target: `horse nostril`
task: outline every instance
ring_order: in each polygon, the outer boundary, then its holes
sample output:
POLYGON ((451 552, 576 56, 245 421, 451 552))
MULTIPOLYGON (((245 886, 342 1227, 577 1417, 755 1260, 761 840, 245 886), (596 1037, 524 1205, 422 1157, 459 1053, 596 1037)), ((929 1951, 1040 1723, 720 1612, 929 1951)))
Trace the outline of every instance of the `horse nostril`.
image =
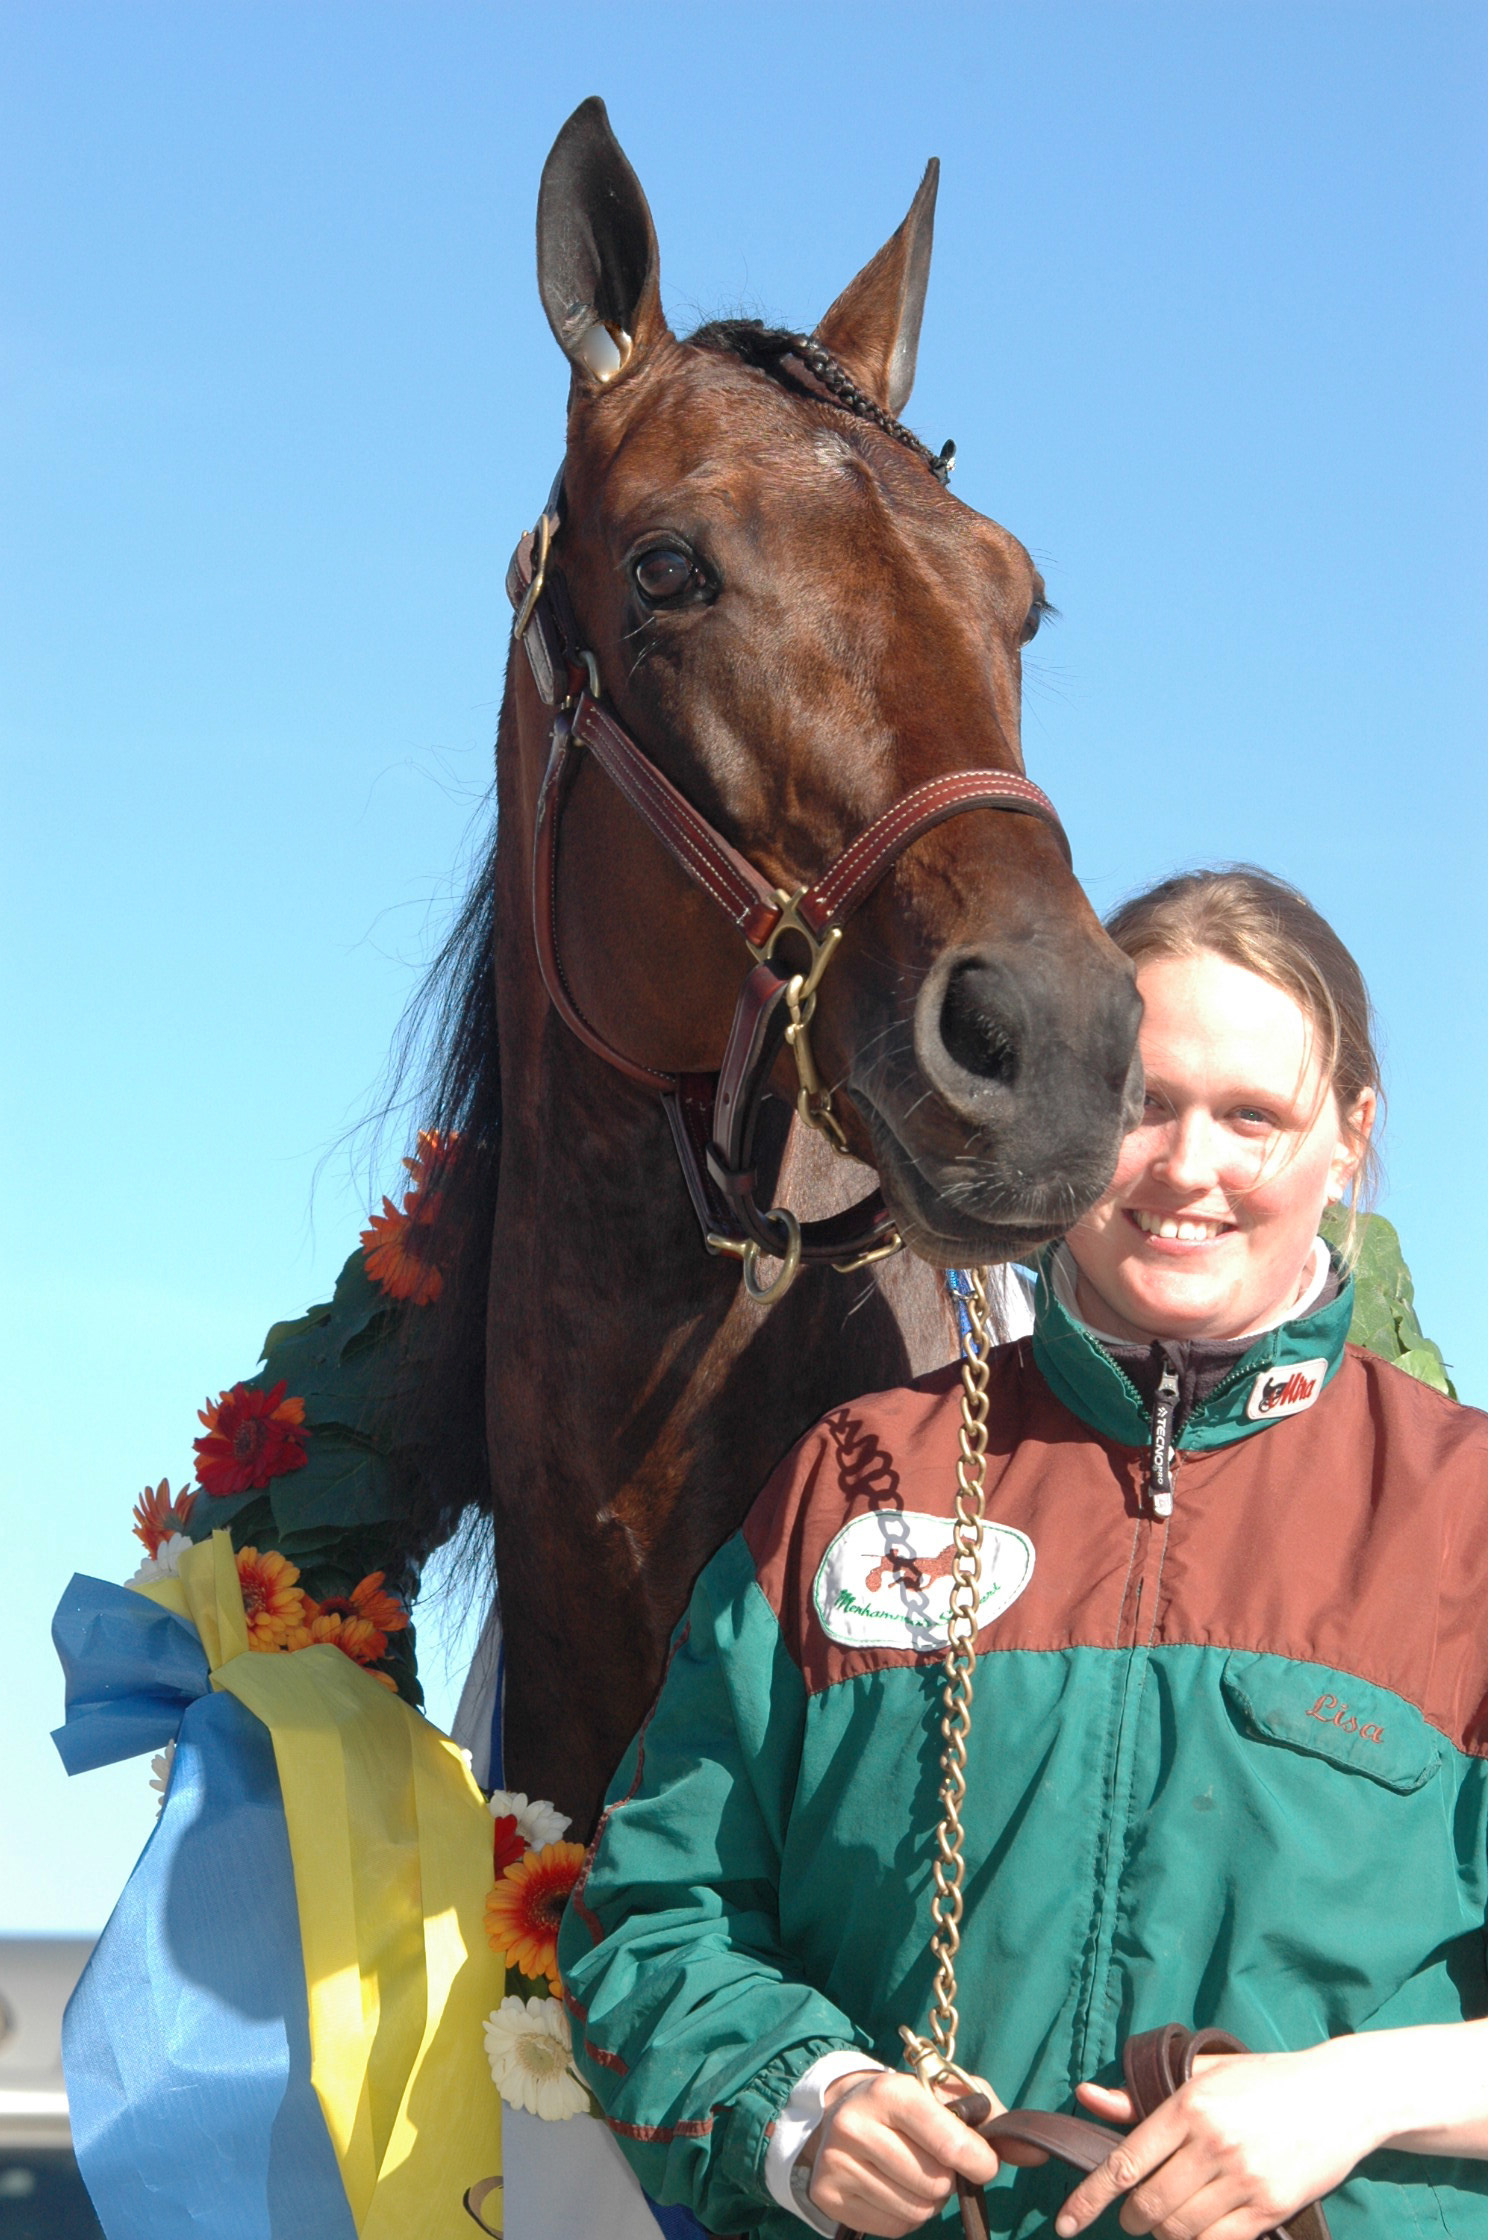
POLYGON ((1010 1032, 986 1000, 985 970, 972 958, 954 966, 948 979, 940 1017, 940 1037, 950 1057, 965 1072, 1010 1089, 1018 1073, 1018 1050, 1010 1032))

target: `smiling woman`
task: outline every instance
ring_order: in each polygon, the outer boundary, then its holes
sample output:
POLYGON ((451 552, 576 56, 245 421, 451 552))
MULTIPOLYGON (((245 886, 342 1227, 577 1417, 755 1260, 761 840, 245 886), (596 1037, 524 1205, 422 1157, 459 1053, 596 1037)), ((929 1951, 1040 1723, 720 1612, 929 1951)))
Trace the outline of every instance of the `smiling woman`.
POLYGON ((1167 882, 1115 914, 1110 931, 1138 967, 1146 1098, 1142 1120, 1125 1141, 1111 1190, 1070 1233, 1069 1249, 1079 1271, 1075 1295, 1086 1320, 1124 1339, 1160 1337, 1230 1339, 1259 1331, 1293 1311, 1319 1269, 1318 1212, 1370 1176, 1380 1091, 1366 992, 1357 967, 1319 915, 1289 887, 1257 870, 1194 873, 1167 882))
POLYGON ((1354 1278, 1318 1227, 1366 1179, 1379 1100, 1367 994, 1353 960, 1306 900, 1265 873, 1244 869, 1174 879, 1123 908, 1107 929, 1136 968, 1147 1101, 1100 1202, 1042 1256, 1033 1337, 967 1358, 966 1396, 986 1374, 985 1471, 954 1370, 835 1409, 782 1466, 698 1584, 657 1704, 619 1773, 559 1941, 583 2071, 653 2197, 690 2203, 712 2230, 904 2235, 937 2216, 959 2186, 967 2235, 1114 2230, 1220 2240, 1392 2240, 1409 2228, 1488 2236, 1488 1679, 1485 1419, 1348 1343, 1354 1278), (975 1716, 953 1737, 949 1581, 974 1538, 975 1716), (955 1976, 936 1975, 937 1859, 956 1863, 955 1976), (940 1831, 925 1769, 944 1735, 940 1831))

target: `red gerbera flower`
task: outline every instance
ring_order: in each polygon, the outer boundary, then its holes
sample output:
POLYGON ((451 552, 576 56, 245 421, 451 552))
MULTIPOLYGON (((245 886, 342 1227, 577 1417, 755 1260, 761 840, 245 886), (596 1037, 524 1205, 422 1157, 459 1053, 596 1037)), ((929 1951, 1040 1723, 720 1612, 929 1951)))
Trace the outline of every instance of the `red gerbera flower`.
POLYGON ((164 1540, 174 1533, 184 1532, 197 1498, 196 1490, 171 1495, 168 1480, 163 1479, 157 1487, 144 1489, 135 1505, 133 1513, 133 1531, 153 1561, 164 1540))
POLYGON ((306 1464, 303 1398, 287 1395, 287 1380, 281 1380, 268 1393, 239 1382, 198 1413, 207 1433, 194 1441, 198 1475, 205 1490, 214 1497, 225 1497, 264 1487, 275 1477, 297 1470, 306 1464))
POLYGON ((495 1878, 499 1882, 508 1866, 518 1863, 524 1857, 527 1847, 515 1813, 496 1816, 493 1823, 493 1861, 495 1878))

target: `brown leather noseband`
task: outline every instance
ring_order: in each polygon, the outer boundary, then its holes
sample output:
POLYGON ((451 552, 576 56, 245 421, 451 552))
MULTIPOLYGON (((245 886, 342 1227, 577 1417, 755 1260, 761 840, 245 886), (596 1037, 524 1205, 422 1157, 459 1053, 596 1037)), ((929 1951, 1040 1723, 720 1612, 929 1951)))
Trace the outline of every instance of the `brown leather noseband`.
POLYGON ((579 1040, 629 1081, 660 1096, 706 1246, 741 1259, 746 1290, 761 1303, 780 1297, 802 1264, 828 1263, 844 1273, 899 1250, 902 1243, 879 1190, 837 1216, 802 1224, 786 1208, 761 1208, 757 1201, 756 1134, 771 1074, 783 1046, 790 1046, 798 1072, 797 1115, 846 1152, 830 1094, 815 1072, 809 1033, 819 985, 849 919, 908 847, 933 826, 977 808, 1031 815, 1052 829, 1069 861, 1069 845, 1051 801, 1034 783, 1015 773, 976 769, 947 775, 913 789, 870 824, 817 882, 790 893, 772 886, 674 786, 605 705, 595 656, 586 650, 552 549, 562 518, 561 474, 538 525, 517 546, 505 580, 515 613, 513 635, 525 649, 540 698, 553 713, 550 750, 535 817, 533 879, 534 936, 543 982, 553 1007, 579 1040), (690 878, 741 934, 756 959, 741 991, 718 1074, 670 1074, 642 1064, 610 1044, 583 1014, 563 973, 557 919, 557 855, 562 816, 578 762, 587 752, 690 878), (761 1285, 756 1271, 763 1256, 783 1263, 774 1281, 761 1285))

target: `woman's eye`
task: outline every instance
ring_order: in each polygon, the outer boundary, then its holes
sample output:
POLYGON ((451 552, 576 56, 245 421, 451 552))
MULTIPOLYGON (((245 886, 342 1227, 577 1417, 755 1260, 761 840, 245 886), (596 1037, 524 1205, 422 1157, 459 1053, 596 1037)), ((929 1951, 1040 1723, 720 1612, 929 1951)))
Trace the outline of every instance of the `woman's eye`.
POLYGON ((691 553, 677 547, 657 546, 643 553, 633 564, 633 578, 643 597, 652 605, 666 604, 681 597, 693 583, 697 573, 691 553))

